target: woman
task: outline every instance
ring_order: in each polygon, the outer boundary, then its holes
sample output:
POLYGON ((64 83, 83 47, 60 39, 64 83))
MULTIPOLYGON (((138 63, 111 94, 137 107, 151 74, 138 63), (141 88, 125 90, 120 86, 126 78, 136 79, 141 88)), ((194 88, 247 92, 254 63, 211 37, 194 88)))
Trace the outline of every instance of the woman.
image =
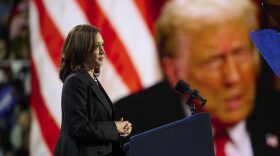
POLYGON ((59 139, 54 154, 56 156, 89 156, 118 155, 120 150, 118 144, 118 140, 122 137, 127 137, 131 134, 132 126, 128 121, 113 121, 114 108, 110 99, 97 78, 99 74, 101 66, 103 62, 105 53, 104 48, 104 42, 99 30, 96 27, 88 25, 78 25, 69 33, 64 43, 62 53, 61 68, 59 72, 63 84, 62 97, 62 124, 59 139))

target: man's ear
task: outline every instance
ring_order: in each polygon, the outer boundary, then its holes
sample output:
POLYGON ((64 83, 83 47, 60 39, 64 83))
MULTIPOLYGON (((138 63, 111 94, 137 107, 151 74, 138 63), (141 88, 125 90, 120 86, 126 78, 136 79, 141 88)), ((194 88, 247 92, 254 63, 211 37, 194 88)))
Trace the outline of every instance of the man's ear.
POLYGON ((166 57, 161 59, 162 63, 163 71, 165 75, 166 78, 172 86, 175 86, 178 80, 180 79, 178 69, 176 64, 176 60, 174 58, 166 57))

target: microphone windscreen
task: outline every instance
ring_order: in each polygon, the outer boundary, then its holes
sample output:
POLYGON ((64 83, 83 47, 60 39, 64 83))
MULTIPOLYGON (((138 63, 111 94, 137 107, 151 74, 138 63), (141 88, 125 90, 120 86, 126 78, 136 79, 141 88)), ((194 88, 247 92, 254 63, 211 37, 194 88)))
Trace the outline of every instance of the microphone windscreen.
POLYGON ((189 91, 190 89, 190 85, 185 82, 186 81, 180 80, 179 80, 176 85, 175 87, 175 91, 176 90, 181 93, 185 93, 189 91))

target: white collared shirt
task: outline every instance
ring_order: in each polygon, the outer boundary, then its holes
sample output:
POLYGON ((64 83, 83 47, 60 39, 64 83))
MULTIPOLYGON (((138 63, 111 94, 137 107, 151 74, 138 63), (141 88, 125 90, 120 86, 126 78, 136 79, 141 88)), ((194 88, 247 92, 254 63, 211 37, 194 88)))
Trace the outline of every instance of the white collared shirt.
POLYGON ((249 133, 248 132, 246 128, 246 123, 245 121, 241 121, 235 126, 231 128, 228 132, 230 139, 230 141, 226 144, 225 151, 227 156, 253 156, 253 151, 249 133))

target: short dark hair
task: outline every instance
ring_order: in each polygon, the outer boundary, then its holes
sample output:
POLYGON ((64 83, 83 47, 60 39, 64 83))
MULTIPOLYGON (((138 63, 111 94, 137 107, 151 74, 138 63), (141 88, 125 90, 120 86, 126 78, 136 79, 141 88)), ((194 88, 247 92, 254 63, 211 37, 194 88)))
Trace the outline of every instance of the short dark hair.
POLYGON ((78 25, 73 28, 69 33, 66 38, 63 45, 62 51, 61 64, 59 72, 59 76, 62 82, 64 82, 64 81, 68 75, 75 71, 80 70, 84 68, 83 65, 86 60, 87 57, 89 57, 91 51, 93 50, 95 42, 95 38, 98 33, 100 33, 100 30, 96 27, 88 24, 84 24, 82 25, 78 25))

